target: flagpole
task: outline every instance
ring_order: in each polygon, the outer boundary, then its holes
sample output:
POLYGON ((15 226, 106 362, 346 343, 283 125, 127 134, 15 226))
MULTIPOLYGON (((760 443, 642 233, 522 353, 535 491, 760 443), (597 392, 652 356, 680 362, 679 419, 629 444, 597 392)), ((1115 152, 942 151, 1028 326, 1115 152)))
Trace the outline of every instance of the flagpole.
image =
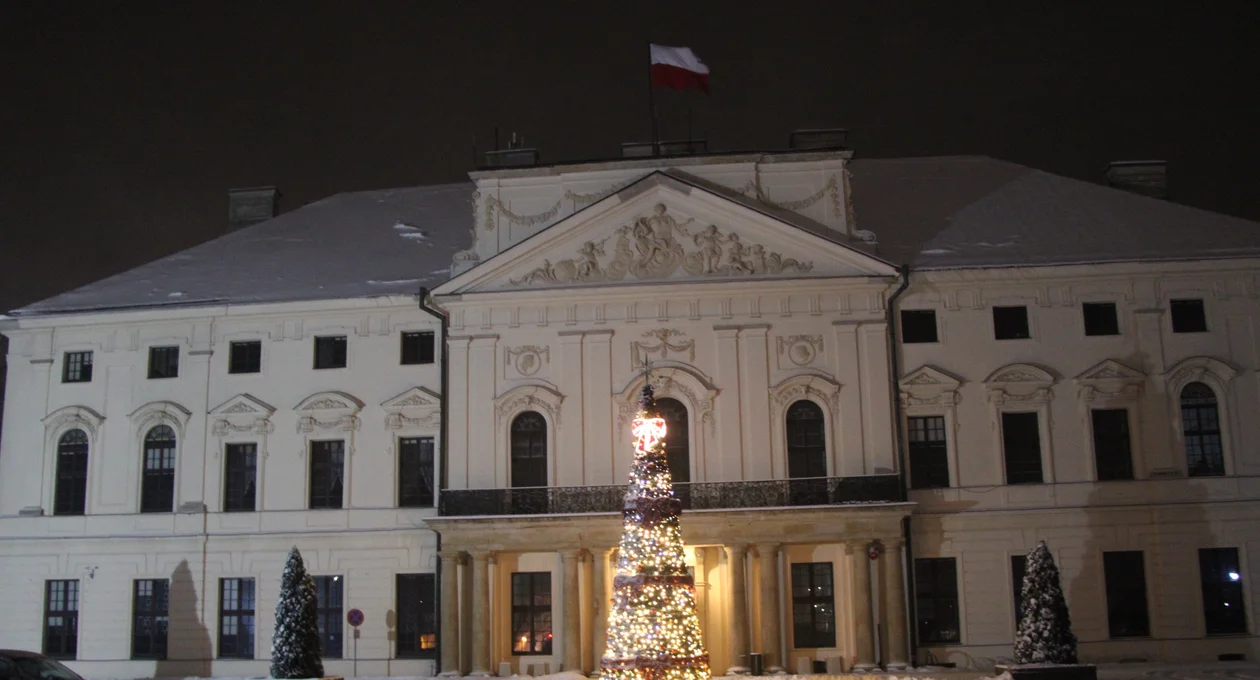
POLYGON ((658 124, 656 108, 654 97, 654 90, 652 74, 651 47, 651 43, 649 43, 649 67, 648 76, 649 105, 651 121, 652 147, 652 155, 655 156, 659 155, 659 141, 658 124))

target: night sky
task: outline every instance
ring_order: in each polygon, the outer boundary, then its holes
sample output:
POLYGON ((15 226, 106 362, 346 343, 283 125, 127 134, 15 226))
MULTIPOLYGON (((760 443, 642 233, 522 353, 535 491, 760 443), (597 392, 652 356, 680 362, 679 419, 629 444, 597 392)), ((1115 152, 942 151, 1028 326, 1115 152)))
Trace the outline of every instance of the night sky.
POLYGON ((515 130, 549 162, 615 156, 621 142, 648 140, 647 42, 691 46, 712 70, 712 97, 660 94, 663 137, 684 136, 689 102, 695 131, 715 150, 782 148, 794 127, 848 127, 851 147, 863 157, 953 154, 985 154, 1096 182, 1110 159, 1167 158, 1173 200, 1260 221, 1260 1, 1066 2, 829 1, 812 3, 770 2, 431 2, 4 3, 0 12, 0 310, 13 309, 212 238, 224 230, 228 187, 278 184, 286 211, 339 191, 458 181, 473 167, 473 137, 482 152, 515 130))

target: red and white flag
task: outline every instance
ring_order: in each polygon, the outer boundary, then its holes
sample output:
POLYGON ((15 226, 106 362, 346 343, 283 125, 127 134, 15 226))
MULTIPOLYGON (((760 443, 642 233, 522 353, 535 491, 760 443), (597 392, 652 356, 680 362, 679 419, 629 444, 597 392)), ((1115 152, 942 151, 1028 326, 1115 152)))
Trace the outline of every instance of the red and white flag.
POLYGON ((708 93, 709 68, 700 60, 690 48, 650 44, 651 76, 653 86, 661 86, 679 90, 694 88, 708 93))

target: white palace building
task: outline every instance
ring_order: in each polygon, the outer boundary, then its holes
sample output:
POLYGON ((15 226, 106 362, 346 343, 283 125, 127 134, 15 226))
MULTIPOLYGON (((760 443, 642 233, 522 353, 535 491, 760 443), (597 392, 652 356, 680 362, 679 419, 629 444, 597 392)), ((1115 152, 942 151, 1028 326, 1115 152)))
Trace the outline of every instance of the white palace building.
POLYGON ((1108 188, 981 156, 854 160, 850 151, 799 148, 783 152, 678 156, 480 170, 465 184, 339 194, 133 270, 12 312, 1 328, 10 341, 0 480, 0 646, 45 651, 90 677, 265 675, 283 559, 296 544, 316 578, 328 672, 364 675, 496 675, 597 669, 631 455, 629 419, 644 379, 656 384, 706 643, 716 672, 748 665, 751 653, 790 672, 938 663, 985 669, 1011 654, 1023 555, 1043 539, 1056 555, 1084 660, 1213 660, 1228 654, 1256 658, 1260 535, 1260 225, 1160 200, 1159 164, 1113 165, 1108 188), (357 633, 343 621, 351 607, 366 615, 357 633))

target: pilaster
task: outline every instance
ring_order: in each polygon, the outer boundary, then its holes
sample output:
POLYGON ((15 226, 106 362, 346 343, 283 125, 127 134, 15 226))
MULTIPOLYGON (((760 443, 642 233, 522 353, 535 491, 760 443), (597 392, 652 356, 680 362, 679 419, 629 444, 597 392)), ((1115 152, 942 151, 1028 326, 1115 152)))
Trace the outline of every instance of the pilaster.
MULTIPOLYGON (((564 399, 560 409, 561 421, 565 423, 585 424, 584 401, 582 397, 583 375, 582 332, 561 332, 559 339, 560 347, 561 377, 560 390, 562 394, 578 396, 564 399)), ((585 454, 583 444, 584 427, 580 426, 558 427, 555 434, 556 450, 552 454, 555 464, 555 484, 561 486, 578 486, 584 483, 585 454)))
POLYGON ((472 615, 471 676, 492 676, 490 666, 490 606, 489 595, 490 561, 491 555, 483 551, 472 552, 472 615))
POLYGON ((907 613, 905 600, 904 573, 901 541, 885 541, 885 550, 880 559, 881 565, 881 581, 883 596, 883 614, 882 618, 885 622, 885 652, 883 656, 885 664, 889 669, 904 669, 908 664, 907 628, 906 623, 907 613))
POLYGON ((721 455, 708 457, 706 461, 709 466, 704 479, 715 481, 732 481, 744 479, 743 456, 743 444, 738 427, 732 425, 740 421, 740 394, 742 389, 739 372, 738 339, 739 331, 737 327, 715 327, 717 357, 715 379, 729 397, 719 398, 715 405, 717 422, 729 426, 717 428, 715 450, 720 451, 721 455))
POLYGON ((766 670, 783 666, 781 647, 779 595, 779 579, 778 557, 781 545, 775 543, 770 544, 758 544, 756 548, 760 563, 760 618, 761 622, 760 647, 766 670))
POLYGON ((748 618, 748 605, 745 562, 748 550, 748 544, 739 543, 725 546, 731 585, 731 604, 729 638, 729 653, 732 666, 725 674, 732 675, 748 671, 744 664, 747 660, 749 631, 748 618))
POLYGON ((849 557, 851 572, 853 576, 852 589, 852 600, 853 624, 855 643, 855 669, 869 669, 874 668, 873 632, 872 628, 873 614, 871 598, 871 583, 870 562, 867 552, 867 546, 859 543, 846 543, 846 553, 849 557))
POLYGON ((560 551, 562 563, 563 621, 562 639, 563 651, 563 671, 575 672, 580 670, 582 657, 580 639, 579 580, 579 571, 578 552, 575 548, 560 551))
POLYGON ((741 427, 745 454, 743 463, 744 479, 771 479, 773 475, 773 466, 771 458, 768 454, 771 450, 768 416, 770 412, 768 351, 767 340, 769 326, 743 327, 740 331, 740 372, 741 376, 739 398, 741 406, 741 416, 738 421, 741 427))
POLYGON ((460 618, 458 588, 459 566, 462 561, 462 553, 455 551, 441 551, 439 555, 441 562, 441 581, 440 585, 441 611, 440 633, 439 637, 441 676, 461 676, 460 661, 460 645, 459 624, 460 618))

